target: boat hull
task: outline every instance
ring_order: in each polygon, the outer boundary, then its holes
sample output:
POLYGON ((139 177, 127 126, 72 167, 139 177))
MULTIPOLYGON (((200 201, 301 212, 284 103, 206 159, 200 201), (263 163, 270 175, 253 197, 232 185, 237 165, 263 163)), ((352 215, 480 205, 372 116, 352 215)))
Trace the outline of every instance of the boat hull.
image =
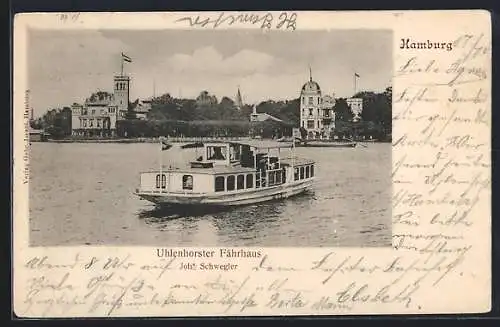
POLYGON ((159 205, 186 205, 197 206, 201 205, 216 206, 234 206, 252 204, 275 200, 285 199, 292 196, 297 195, 304 192, 313 185, 313 179, 310 179, 296 183, 285 184, 269 187, 250 190, 246 190, 242 192, 228 192, 221 194, 214 193, 206 194, 182 194, 164 193, 142 192, 136 192, 136 195, 143 199, 159 205))

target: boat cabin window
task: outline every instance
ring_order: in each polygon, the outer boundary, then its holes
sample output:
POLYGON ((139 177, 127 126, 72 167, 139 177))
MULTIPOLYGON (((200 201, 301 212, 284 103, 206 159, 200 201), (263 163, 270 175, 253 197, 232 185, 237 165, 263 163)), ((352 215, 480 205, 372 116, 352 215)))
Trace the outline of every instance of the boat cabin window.
POLYGON ((246 177, 246 188, 253 188, 253 174, 247 174, 246 177))
POLYGON ((306 166, 305 171, 305 177, 308 178, 310 177, 310 166, 306 166))
POLYGON ((269 172, 268 174, 269 178, 268 176, 269 180, 269 186, 274 185, 276 181, 275 180, 275 172, 269 172))
POLYGON ((207 160, 226 160, 227 156, 227 148, 224 146, 207 146, 207 160))
POLYGON ((240 145, 232 145, 230 148, 230 160, 233 161, 238 161, 242 158, 241 157, 240 145))
POLYGON ((245 176, 243 175, 238 175, 237 178, 237 188, 238 190, 243 189, 244 189, 245 185, 245 176))
POLYGON ((182 181, 183 185, 183 189, 186 190, 192 190, 193 188, 193 176, 191 175, 183 175, 182 181))
POLYGON ((225 191, 225 180, 224 176, 219 176, 215 178, 215 192, 221 192, 225 191))
POLYGON ((314 165, 311 165, 310 172, 310 176, 313 177, 314 177, 314 165))
POLYGON ((299 169, 297 166, 294 170, 294 180, 298 180, 299 178, 299 169))
POLYGON ((156 177, 156 188, 160 188, 165 189, 166 187, 166 175, 164 174, 157 174, 156 177))
POLYGON ((227 177, 227 191, 233 191, 235 188, 235 176, 233 175, 231 175, 227 177))
POLYGON ((300 167, 300 179, 304 179, 304 167, 302 167, 304 166, 300 167))

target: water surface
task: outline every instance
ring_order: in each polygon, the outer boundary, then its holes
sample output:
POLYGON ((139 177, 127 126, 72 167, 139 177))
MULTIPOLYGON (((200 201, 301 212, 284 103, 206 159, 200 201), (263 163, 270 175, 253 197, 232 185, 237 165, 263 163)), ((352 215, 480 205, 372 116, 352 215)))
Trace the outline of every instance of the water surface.
MULTIPOLYGON (((158 167, 159 157, 158 144, 32 143, 30 162, 30 240, 31 246, 84 245, 216 246, 251 246, 268 247, 293 246, 312 247, 335 246, 391 246, 391 144, 371 144, 354 148, 297 148, 297 155, 316 160, 316 183, 310 192, 285 200, 220 210, 187 210, 158 209, 152 204, 133 195, 133 191, 138 185, 138 172, 158 167)), ((163 164, 178 163, 189 160, 196 150, 180 151, 175 149, 163 152, 163 164)))

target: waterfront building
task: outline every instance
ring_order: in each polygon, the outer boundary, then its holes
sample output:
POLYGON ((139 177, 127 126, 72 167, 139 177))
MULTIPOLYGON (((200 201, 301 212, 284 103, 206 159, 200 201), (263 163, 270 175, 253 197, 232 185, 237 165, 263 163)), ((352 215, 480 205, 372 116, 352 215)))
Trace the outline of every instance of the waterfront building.
POLYGON ((250 121, 253 122, 260 122, 269 121, 283 122, 282 120, 269 114, 265 113, 257 113, 257 109, 255 105, 253 106, 253 110, 250 116, 250 121))
POLYGON ((350 107, 354 115, 353 120, 355 122, 357 122, 361 120, 361 113, 363 109, 363 99, 361 98, 351 97, 353 98, 348 98, 347 101, 348 106, 350 107))
POLYGON ((335 115, 334 110, 335 100, 333 96, 325 95, 323 97, 319 84, 312 79, 312 74, 310 70, 310 79, 302 87, 300 95, 300 126, 304 128, 307 132, 307 139, 324 139, 329 138, 335 127, 335 115))
POLYGON ((151 99, 145 99, 143 100, 139 100, 134 103, 131 107, 130 110, 134 112, 135 118, 141 120, 146 120, 147 116, 151 109, 153 100, 151 99))
POLYGON ((117 121, 125 119, 129 106, 130 77, 122 74, 114 76, 113 93, 99 91, 94 93, 81 104, 75 103, 71 106, 72 116, 72 136, 97 136, 104 137, 116 135, 116 125, 117 121))

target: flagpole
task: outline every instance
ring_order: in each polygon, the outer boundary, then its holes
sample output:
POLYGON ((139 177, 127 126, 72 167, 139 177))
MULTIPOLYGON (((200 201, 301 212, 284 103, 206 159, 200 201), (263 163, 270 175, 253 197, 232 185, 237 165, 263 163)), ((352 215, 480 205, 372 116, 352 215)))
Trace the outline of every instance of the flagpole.
POLYGON ((354 92, 353 96, 357 95, 356 94, 357 88, 357 77, 355 72, 354 77, 354 92))
POLYGON ((123 76, 123 71, 124 63, 123 54, 122 52, 121 63, 121 75, 119 76, 123 76))
POLYGON ((160 148, 159 146, 159 160, 160 170, 159 168, 160 174, 160 192, 163 192, 162 185, 163 187, 163 179, 162 166, 163 168, 162 159, 162 146, 163 148, 162 139, 160 135, 159 139, 160 143, 159 141, 160 148))

